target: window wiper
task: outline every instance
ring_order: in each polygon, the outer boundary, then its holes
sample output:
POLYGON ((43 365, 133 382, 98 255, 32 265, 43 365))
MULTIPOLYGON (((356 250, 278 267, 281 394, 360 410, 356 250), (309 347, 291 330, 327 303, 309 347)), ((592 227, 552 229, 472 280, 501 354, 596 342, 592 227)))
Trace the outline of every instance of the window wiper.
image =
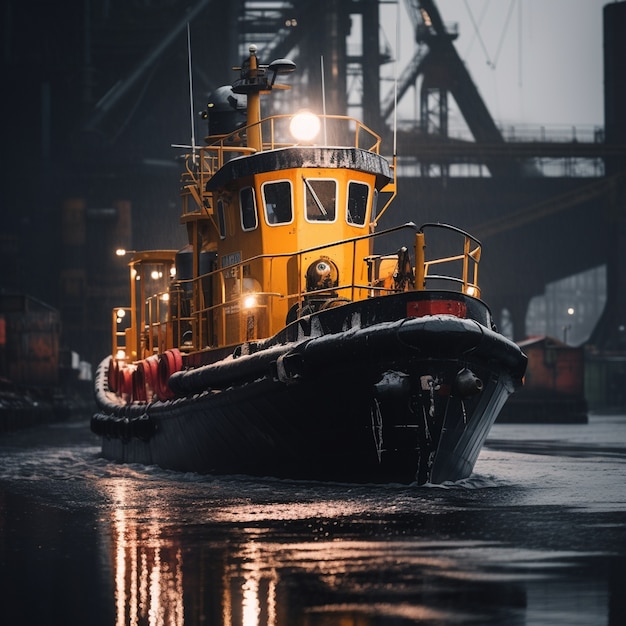
POLYGON ((324 217, 328 217, 328 213, 324 207, 321 201, 314 190, 308 179, 303 176, 303 180, 307 188, 311 194, 317 207, 320 212, 324 217))

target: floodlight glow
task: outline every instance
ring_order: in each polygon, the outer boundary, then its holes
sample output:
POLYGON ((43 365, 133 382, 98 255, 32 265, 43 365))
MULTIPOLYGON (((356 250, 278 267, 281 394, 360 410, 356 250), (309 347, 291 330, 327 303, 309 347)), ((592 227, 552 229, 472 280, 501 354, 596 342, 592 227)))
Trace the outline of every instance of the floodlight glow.
POLYGON ((251 309, 256 307, 257 305, 257 299, 255 295, 249 295, 245 297, 243 301, 243 305, 244 309, 251 309))
POLYGON ((319 117, 312 113, 308 112, 302 112, 295 115, 290 122, 290 131, 292 135, 296 140, 306 142, 313 140, 318 135, 321 126, 319 117))

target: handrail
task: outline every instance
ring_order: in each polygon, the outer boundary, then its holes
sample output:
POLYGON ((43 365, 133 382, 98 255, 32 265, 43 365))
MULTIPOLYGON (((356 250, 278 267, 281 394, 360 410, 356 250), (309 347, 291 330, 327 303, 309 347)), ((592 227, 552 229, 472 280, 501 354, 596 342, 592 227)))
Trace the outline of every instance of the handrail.
MULTIPOLYGON (((226 155, 240 156, 254 154, 257 150, 242 144, 243 134, 255 127, 259 127, 263 138, 263 130, 267 129, 262 145, 262 150, 267 150, 302 145, 295 141, 279 141, 278 136, 282 133, 286 136, 288 123, 298 114, 280 114, 267 117, 255 123, 239 128, 228 134, 215 137, 213 142, 199 147, 196 153, 190 153, 185 156, 185 169, 181 177, 182 189, 194 199, 199 209, 206 208, 203 201, 211 197, 211 192, 206 191, 207 183, 224 164, 226 155), (284 129, 278 127, 280 123, 284 123, 284 129)), ((345 141, 345 146, 360 148, 361 145, 365 150, 379 154, 382 138, 359 120, 349 116, 327 114, 318 116, 322 122, 335 122, 339 125, 337 136, 344 132, 344 127, 348 131, 345 135, 354 139, 345 141), (364 145, 363 133, 370 138, 370 142, 364 145), (349 128, 352 123, 354 128, 349 128)), ((197 212, 184 204, 183 215, 197 212)))
MULTIPOLYGON (((256 262, 268 261, 272 263, 280 259, 298 258, 298 267, 302 266, 301 260, 305 255, 341 246, 352 246, 352 266, 356 267, 356 245, 359 241, 381 237, 406 229, 416 232, 417 228, 413 221, 384 230, 326 243, 291 252, 255 255, 223 268, 218 268, 194 278, 177 281, 184 290, 185 285, 194 285, 193 290, 201 289, 202 281, 218 279, 219 302, 194 310, 192 314, 194 321, 194 338, 195 350, 206 343, 203 331, 208 316, 216 315, 221 316, 221 336, 217 339, 220 345, 225 344, 225 314, 231 308, 240 305, 248 292, 244 291, 244 267, 256 262), (238 280, 238 292, 227 297, 225 289, 225 273, 238 280)), ((356 283, 354 272, 349 282, 330 289, 317 290, 314 295, 322 295, 329 292, 345 293, 348 298, 353 300, 358 289, 372 293, 382 293, 395 291, 378 285, 368 284, 363 285, 356 283)), ((257 292, 253 295, 264 302, 258 308, 264 307, 271 318, 272 302, 277 299, 291 299, 302 301, 305 295, 313 295, 304 290, 299 271, 297 289, 292 293, 257 292)), ((242 341, 246 338, 241 336, 242 341)))
MULTIPOLYGON (((145 327, 142 331, 142 354, 151 354, 173 346, 185 351, 199 350, 213 344, 226 345, 229 331, 231 344, 234 339, 227 326, 227 315, 235 310, 241 313, 238 342, 257 339, 255 328, 260 328, 258 337, 265 336, 272 318, 273 304, 278 298, 302 304, 308 298, 333 296, 350 300, 398 292, 407 289, 425 290, 427 281, 439 280, 460 286, 460 290, 467 295, 479 297, 478 275, 481 247, 479 240, 461 229, 441 223, 426 223, 418 228, 413 221, 384 230, 326 243, 295 251, 275 254, 260 254, 240 261, 227 267, 218 268, 194 278, 176 280, 177 286, 169 289, 170 301, 166 304, 162 293, 152 294, 144 303, 145 327), (410 284, 391 282, 388 274, 379 274, 378 268, 370 274, 366 285, 356 281, 357 245, 359 241, 383 237, 404 230, 415 232, 415 286, 411 275, 410 284), (352 247, 352 273, 343 284, 314 291, 306 291, 301 270, 304 256, 341 246, 352 247), (268 262, 272 265, 281 259, 296 259, 298 270, 295 291, 288 293, 266 292, 251 292, 245 284, 244 267, 257 262, 268 262), (462 253, 430 259, 425 258, 425 231, 434 228, 449 231, 463 238, 462 253), (200 303, 203 281, 214 281, 217 299, 205 306, 200 303), (461 271, 434 274, 433 268, 446 266, 462 262, 461 271), (185 295, 194 294, 195 308, 184 313, 185 295), (235 293, 226 289, 226 278, 237 279, 237 289, 235 293), (253 294, 257 301, 247 309, 244 303, 244 298, 253 294), (191 330, 191 341, 187 343, 182 335, 191 330), (264 310, 265 316, 257 316, 258 310, 264 310)), ((126 331, 118 331, 114 315, 113 338, 114 352, 122 348, 121 338, 126 336, 126 331)), ((362 259, 367 265, 380 261, 399 260, 397 255, 374 255, 362 259)))
POLYGON ((425 223, 420 226, 416 239, 416 284, 418 289, 426 289, 426 280, 439 280, 461 284, 463 293, 476 297, 480 297, 480 289, 478 283, 478 268, 480 260, 482 245, 476 237, 457 227, 442 223, 425 223), (425 243, 424 230, 430 228, 437 228, 457 234, 463 237, 463 252, 456 255, 425 260, 425 243), (430 268, 437 265, 451 264, 456 261, 462 261, 462 269, 460 277, 449 274, 430 274, 430 268), (471 247, 472 242, 476 245, 471 247))
POLYGON ((126 331, 129 326, 129 323, 120 331, 120 326, 124 318, 130 319, 131 307, 114 307, 112 310, 112 353, 113 357, 122 360, 120 356, 123 351, 124 355, 124 359, 128 357, 126 341, 127 337, 126 331), (128 317, 119 315, 120 310, 127 314, 129 314, 128 317), (124 339, 123 344, 121 341, 122 337, 124 339))

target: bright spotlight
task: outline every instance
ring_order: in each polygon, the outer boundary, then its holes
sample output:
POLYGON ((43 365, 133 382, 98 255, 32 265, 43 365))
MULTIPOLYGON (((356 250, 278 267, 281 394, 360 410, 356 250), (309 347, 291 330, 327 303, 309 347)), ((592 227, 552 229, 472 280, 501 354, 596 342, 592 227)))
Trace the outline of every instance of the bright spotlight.
POLYGON ((321 126, 319 117, 310 112, 302 112, 295 115, 290 122, 290 131, 293 137, 298 141, 307 142, 313 140, 319 132, 321 126))

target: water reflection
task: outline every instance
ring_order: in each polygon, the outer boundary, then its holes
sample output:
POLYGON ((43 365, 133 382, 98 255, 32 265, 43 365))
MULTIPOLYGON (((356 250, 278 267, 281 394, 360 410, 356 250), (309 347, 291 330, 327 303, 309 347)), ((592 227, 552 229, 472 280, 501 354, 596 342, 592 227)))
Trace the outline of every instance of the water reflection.
POLYGON ((190 598, 199 594, 186 622, 183 551, 181 542, 164 534, 158 507, 144 510, 141 522, 131 512, 132 488, 119 481, 113 488, 116 506, 113 510, 112 554, 115 585, 116 626, 139 625, 161 626, 182 626, 186 623, 221 623, 225 626, 278 626, 276 593, 278 578, 275 568, 266 563, 260 547, 253 539, 239 546, 229 558, 224 558, 224 551, 215 546, 201 552, 199 562, 197 554, 187 554, 187 591, 190 598), (205 569, 222 569, 220 577, 205 569), (220 621, 215 621, 216 615, 207 615, 206 610, 219 614, 220 621))
MULTIPOLYGON (((114 577, 116 625, 181 626, 185 624, 212 624, 226 626, 369 626, 421 621, 463 621, 479 604, 482 623, 505 616, 508 624, 521 623, 527 595, 522 583, 528 579, 527 560, 541 560, 542 554, 518 554, 500 545, 480 541, 363 539, 320 532, 320 527, 339 515, 334 503, 329 500, 328 516, 322 519, 324 502, 310 503, 309 512, 315 511, 315 517, 306 517, 307 505, 300 503, 298 512, 292 511, 297 527, 286 533, 284 520, 276 519, 241 523, 241 512, 249 507, 231 502, 215 509, 206 521, 188 520, 184 524, 163 498, 150 499, 134 482, 118 478, 107 482, 110 517, 108 552, 114 577), (510 565, 517 560, 525 563, 518 568, 510 565)), ((568 555, 551 553, 552 567, 561 567, 568 555)))
POLYGON ((276 601, 278 577, 276 570, 271 564, 265 565, 259 545, 253 541, 243 544, 235 557, 236 561, 228 563, 225 569, 223 600, 223 624, 229 626, 237 624, 244 626, 277 626, 277 605, 276 601))
POLYGON ((116 626, 122 626, 139 624, 181 626, 185 624, 183 593, 182 549, 161 536, 161 527, 158 510, 154 508, 146 509, 147 519, 138 522, 136 516, 128 513, 133 487, 124 481, 116 481, 112 487, 113 511, 113 568, 115 575, 116 626))

